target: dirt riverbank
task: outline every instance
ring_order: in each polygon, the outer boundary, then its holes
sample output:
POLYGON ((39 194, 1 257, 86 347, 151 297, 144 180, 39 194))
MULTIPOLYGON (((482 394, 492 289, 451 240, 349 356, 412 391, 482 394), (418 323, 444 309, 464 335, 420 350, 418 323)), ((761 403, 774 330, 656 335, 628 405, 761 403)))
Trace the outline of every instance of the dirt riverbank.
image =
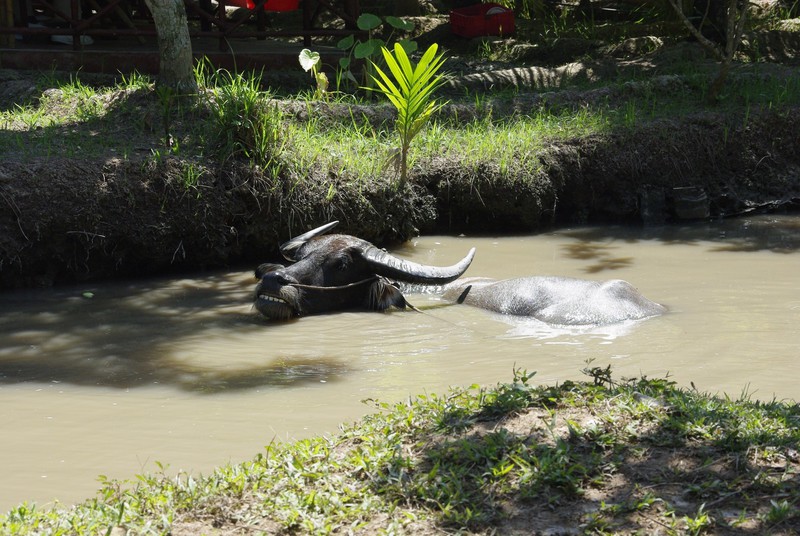
MULTIPOLYGON (((167 155, 153 158, 161 132, 154 127, 159 107, 156 96, 132 93, 107 97, 104 129, 133 147, 121 155, 112 139, 101 157, 86 157, 78 150, 33 155, 25 151, 26 140, 43 135, 40 128, 7 137, 0 172, 0 288, 47 286, 64 282, 204 269, 261 261, 275 254, 277 245, 291 235, 327 220, 340 219, 340 230, 386 246, 405 240, 417 233, 487 233, 532 232, 554 225, 617 222, 646 225, 729 216, 752 210, 797 209, 800 196, 800 110, 794 106, 725 108, 645 121, 606 132, 550 142, 537 152, 536 165, 520 163, 502 167, 491 161, 464 167, 459 156, 444 156, 416 162, 409 187, 398 190, 390 178, 380 177, 358 185, 320 167, 301 186, 242 161, 229 161, 222 165, 167 155), (187 168, 202 169, 193 188, 186 189, 187 168), (118 107, 124 99, 138 99, 137 106, 118 107)), ((528 88, 496 103, 488 113, 486 103, 449 105, 442 113, 464 119, 487 114, 511 116, 546 102, 551 107, 624 99, 640 91, 666 95, 687 90, 680 76, 655 74, 642 82, 557 91, 528 88)), ((52 89, 41 90, 30 73, 3 72, 0 81, 3 109, 47 98, 50 104, 57 102, 52 89)), ((352 114, 352 105, 319 103, 313 112, 324 118, 352 114)), ((301 122, 310 104, 282 100, 285 116, 301 122)), ((388 112, 384 106, 360 106, 358 113, 379 123, 388 112)), ((88 139, 98 124, 80 122, 59 128, 85 131, 88 139)), ((477 78, 471 73, 455 79, 454 87, 477 78)), ((780 76, 797 76, 791 67, 781 66, 780 76)), ((751 71, 733 76, 756 76, 751 71)))

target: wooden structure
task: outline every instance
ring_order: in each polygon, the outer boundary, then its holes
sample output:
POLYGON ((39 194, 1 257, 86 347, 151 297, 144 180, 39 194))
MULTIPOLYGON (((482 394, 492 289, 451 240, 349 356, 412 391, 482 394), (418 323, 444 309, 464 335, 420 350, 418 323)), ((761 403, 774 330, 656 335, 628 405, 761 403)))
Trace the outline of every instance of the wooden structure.
MULTIPOLYGON (((136 70, 154 74, 158 69, 158 56, 155 27, 143 0, 0 0, 0 68, 78 70, 90 72, 123 72, 136 70)), ((194 56, 209 58, 213 64, 228 68, 297 66, 297 55, 301 46, 310 47, 314 38, 343 36, 358 33, 356 22, 360 10, 358 0, 280 0, 282 13, 270 13, 270 3, 277 0, 250 0, 251 9, 235 6, 244 4, 244 0, 184 0, 188 16, 194 56), (268 18, 279 18, 283 21, 277 29, 268 24, 268 18)))

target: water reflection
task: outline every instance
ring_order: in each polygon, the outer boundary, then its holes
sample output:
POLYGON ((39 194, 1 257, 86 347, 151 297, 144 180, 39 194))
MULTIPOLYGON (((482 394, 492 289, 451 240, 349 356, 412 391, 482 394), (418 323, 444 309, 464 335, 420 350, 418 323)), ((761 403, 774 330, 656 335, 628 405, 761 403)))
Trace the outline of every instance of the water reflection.
POLYGON ((554 326, 535 319, 500 315, 493 315, 495 319, 509 325, 511 327, 503 337, 511 339, 523 339, 532 338, 540 340, 557 340, 565 344, 581 344, 581 338, 587 338, 609 341, 629 334, 639 324, 649 319, 622 322, 600 326, 576 326, 562 325, 554 326))
POLYGON ((13 293, 2 297, 3 314, 0 318, 0 383, 55 382, 86 386, 126 388, 158 384, 204 393, 251 388, 263 385, 280 386, 334 380, 348 370, 339 361, 325 356, 305 356, 266 351, 263 346, 253 345, 250 360, 233 367, 229 361, 219 367, 219 356, 215 354, 214 363, 204 362, 195 350, 187 356, 176 357, 176 342, 188 340, 196 336, 257 334, 262 340, 269 340, 271 332, 285 329, 285 325, 268 323, 250 311, 249 300, 252 282, 246 273, 234 278, 221 274, 198 281, 153 281, 131 285, 108 285, 54 290, 47 295, 37 291, 13 293))
MULTIPOLYGON (((772 216, 747 217, 686 225, 676 225, 652 227, 645 227, 633 233, 630 227, 610 226, 583 228, 564 232, 563 235, 579 241, 564 246, 567 253, 576 259, 588 260, 597 259, 603 261, 597 265, 602 266, 609 259, 613 259, 612 252, 615 248, 606 244, 610 241, 619 241, 623 244, 634 244, 642 240, 654 240, 671 245, 697 245, 702 242, 713 242, 712 251, 752 252, 765 251, 780 253, 791 253, 800 250, 800 218, 789 215, 770 215, 772 216)), ((616 262, 609 262, 610 269, 616 269, 616 262)), ((622 258, 626 266, 630 262, 630 258, 622 258)))
POLYGON ((584 269, 585 273, 594 274, 609 270, 617 270, 631 266, 633 262, 633 257, 615 257, 611 255, 616 248, 612 246, 582 239, 578 242, 564 245, 563 248, 567 256, 574 259, 588 261, 590 260, 597 261, 593 264, 587 265, 584 269))
POLYGON ((278 360, 265 366, 240 370, 189 370, 177 372, 181 380, 174 383, 181 388, 201 393, 208 394, 230 391, 252 389, 259 387, 293 387, 305 384, 316 384, 337 381, 348 372, 348 368, 334 358, 303 359, 288 358, 278 360))

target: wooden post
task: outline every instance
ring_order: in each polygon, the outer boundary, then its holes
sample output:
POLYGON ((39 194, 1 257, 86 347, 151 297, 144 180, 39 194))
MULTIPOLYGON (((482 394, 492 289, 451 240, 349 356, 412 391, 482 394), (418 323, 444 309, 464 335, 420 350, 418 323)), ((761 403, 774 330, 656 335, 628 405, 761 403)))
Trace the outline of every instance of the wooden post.
MULTIPOLYGON (((0 0, 0 26, 7 28, 14 28, 13 0, 0 0)), ((15 44, 15 35, 12 33, 0 34, 0 46, 10 48, 14 48, 15 44)))

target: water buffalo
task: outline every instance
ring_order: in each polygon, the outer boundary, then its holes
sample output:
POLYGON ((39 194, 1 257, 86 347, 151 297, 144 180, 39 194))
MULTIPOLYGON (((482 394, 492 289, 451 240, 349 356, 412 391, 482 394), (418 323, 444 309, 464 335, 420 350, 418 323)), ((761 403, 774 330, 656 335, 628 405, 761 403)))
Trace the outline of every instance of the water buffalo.
POLYGON ((356 308, 382 310, 392 307, 405 308, 407 304, 395 281, 429 285, 443 285, 453 281, 462 275, 471 264, 475 251, 473 247, 459 263, 449 267, 426 266, 398 258, 364 240, 348 235, 323 235, 339 222, 334 221, 291 239, 279 247, 283 256, 293 263, 286 266, 279 264, 261 264, 255 272, 259 282, 256 288, 254 306, 261 314, 271 319, 287 319, 298 316, 356 308))
POLYGON ((549 324, 566 325, 605 325, 663 314, 667 310, 664 306, 649 300, 630 284, 622 280, 596 281, 559 277, 523 277, 499 281, 486 278, 465 278, 446 286, 442 297, 447 301, 463 303, 503 314, 531 317, 549 324))

